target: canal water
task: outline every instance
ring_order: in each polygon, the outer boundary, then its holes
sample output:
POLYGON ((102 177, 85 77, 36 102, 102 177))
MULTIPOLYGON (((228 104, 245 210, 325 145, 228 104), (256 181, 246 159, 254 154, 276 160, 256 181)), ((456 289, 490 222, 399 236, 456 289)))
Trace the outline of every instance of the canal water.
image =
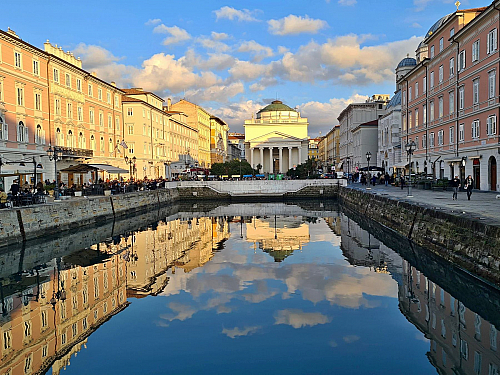
POLYGON ((498 327, 500 320, 500 296, 497 290, 446 264, 423 249, 415 248, 403 239, 351 212, 343 212, 319 202, 306 206, 274 203, 186 209, 178 207, 27 244, 20 248, 5 249, 0 255, 1 341, 0 374, 231 374, 497 374, 500 365, 498 327))

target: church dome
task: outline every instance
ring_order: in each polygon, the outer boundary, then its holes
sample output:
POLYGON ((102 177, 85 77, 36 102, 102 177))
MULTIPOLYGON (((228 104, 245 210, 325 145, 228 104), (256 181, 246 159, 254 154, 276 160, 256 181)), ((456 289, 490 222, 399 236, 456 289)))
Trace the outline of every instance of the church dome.
POLYGON ((275 100, 270 104, 260 110, 258 113, 266 112, 279 111, 292 111, 296 112, 296 110, 284 104, 280 101, 279 100, 275 100))
POLYGON ((428 31, 424 39, 426 39, 439 29, 444 23, 448 21, 449 17, 450 18, 456 13, 451 13, 441 18, 436 22, 434 24, 428 31))
POLYGON ((416 66, 417 64, 415 59, 413 58, 407 57, 403 59, 402 59, 398 65, 397 68, 405 67, 410 66, 416 66))

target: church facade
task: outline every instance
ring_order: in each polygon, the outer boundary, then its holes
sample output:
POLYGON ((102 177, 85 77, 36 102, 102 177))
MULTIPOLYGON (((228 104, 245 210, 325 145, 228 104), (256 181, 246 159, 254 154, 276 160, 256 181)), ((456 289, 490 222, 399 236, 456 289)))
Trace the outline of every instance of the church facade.
POLYGON ((245 150, 246 158, 253 168, 260 166, 259 172, 264 173, 285 173, 290 169, 305 162, 308 157, 308 147, 309 143, 308 134, 308 122, 307 118, 302 118, 298 111, 284 104, 281 101, 277 100, 263 108, 250 120, 245 120, 244 126, 245 130, 245 150))

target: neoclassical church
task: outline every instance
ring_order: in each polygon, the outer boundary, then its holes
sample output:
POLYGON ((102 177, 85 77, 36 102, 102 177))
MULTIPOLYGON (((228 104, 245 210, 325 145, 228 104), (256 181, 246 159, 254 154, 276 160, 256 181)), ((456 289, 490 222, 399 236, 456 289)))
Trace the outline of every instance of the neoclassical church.
POLYGON ((245 120, 244 126, 245 130, 245 149, 247 161, 255 168, 260 164, 261 166, 260 172, 265 173, 285 173, 290 169, 305 162, 308 157, 308 122, 307 118, 301 118, 300 113, 296 110, 284 104, 280 100, 275 100, 270 104, 263 108, 250 120, 245 120))

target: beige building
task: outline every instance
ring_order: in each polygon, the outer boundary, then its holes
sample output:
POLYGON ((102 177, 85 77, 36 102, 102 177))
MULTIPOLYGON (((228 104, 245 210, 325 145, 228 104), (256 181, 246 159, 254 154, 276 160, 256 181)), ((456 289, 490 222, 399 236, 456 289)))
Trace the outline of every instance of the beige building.
POLYGON ((255 117, 253 115, 251 120, 245 120, 245 154, 247 159, 253 168, 261 165, 261 172, 268 173, 285 173, 290 169, 305 162, 308 156, 308 147, 309 143, 308 132, 308 122, 307 118, 302 118, 299 112, 277 100, 260 110, 255 117))
POLYGON ((322 165, 326 165, 327 156, 326 153, 326 146, 327 140, 326 136, 323 136, 318 143, 318 157, 322 164, 322 165))
POLYGON ((210 130, 211 134, 210 141, 211 163, 212 165, 215 163, 223 163, 228 160, 228 133, 229 127, 224 121, 217 117, 211 115, 210 120, 210 130))
POLYGON ((211 137, 211 132, 210 128, 211 124, 210 120, 211 116, 206 110, 199 106, 184 99, 181 99, 180 101, 169 106, 169 111, 177 111, 185 113, 187 116, 187 122, 190 127, 198 130, 198 157, 194 158, 188 145, 187 144, 183 154, 189 154, 192 159, 197 159, 200 167, 205 168, 211 168, 211 149, 210 145, 211 137))

